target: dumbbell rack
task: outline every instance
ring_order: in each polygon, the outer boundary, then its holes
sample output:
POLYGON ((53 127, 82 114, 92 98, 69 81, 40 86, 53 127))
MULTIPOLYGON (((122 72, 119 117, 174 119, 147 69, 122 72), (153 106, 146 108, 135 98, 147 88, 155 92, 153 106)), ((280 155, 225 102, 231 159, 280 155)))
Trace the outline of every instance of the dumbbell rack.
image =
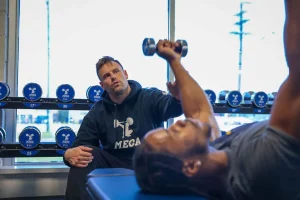
MULTIPOLYGON (((34 102, 28 101, 23 97, 8 97, 0 102, 0 109, 32 109, 55 110, 89 110, 92 106, 94 104, 87 99, 74 99, 67 103, 61 102, 56 98, 42 98, 34 102)), ((45 142, 47 143, 42 142, 36 147, 38 148, 28 150, 23 148, 19 143, 8 143, 10 144, 4 142, 4 144, 0 144, 0 158, 26 157, 59 157, 64 154, 65 150, 60 147, 54 142, 45 142)))
MULTIPOLYGON (((42 98, 38 101, 34 102, 27 101, 22 97, 8 97, 0 102, 0 109, 34 109, 57 110, 89 110, 92 106, 94 104, 87 99, 74 99, 70 102, 66 103, 62 103, 55 98, 42 98)), ((17 143, 4 144, 0 144, 0 158, 26 157, 57 157, 62 156, 65 150, 61 148, 54 142, 50 143, 50 142, 45 143, 41 142, 38 147, 32 150, 28 150, 24 149, 17 143)), ((237 107, 230 107, 227 103, 221 102, 223 103, 216 103, 212 104, 215 113, 224 113, 247 114, 269 114, 273 103, 269 103, 265 108, 257 108, 251 103, 246 104, 242 104, 237 107)))
POLYGON ((54 143, 40 143, 36 149, 28 150, 22 148, 18 143, 8 144, 4 144, 0 145, 0 158, 5 158, 24 157, 59 157, 63 155, 65 151, 65 149, 60 148, 56 143, 52 142, 54 143))

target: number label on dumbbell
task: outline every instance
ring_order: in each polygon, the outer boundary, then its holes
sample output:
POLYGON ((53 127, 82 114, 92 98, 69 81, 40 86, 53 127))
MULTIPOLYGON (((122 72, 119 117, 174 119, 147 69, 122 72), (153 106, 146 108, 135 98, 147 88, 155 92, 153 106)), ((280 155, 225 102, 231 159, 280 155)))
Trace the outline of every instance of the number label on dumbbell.
POLYGON ((75 104, 65 104, 57 103, 56 105, 60 108, 64 109, 68 109, 72 108, 75 104))
POLYGON ((231 113, 239 113, 240 111, 240 109, 238 108, 228 108, 228 112, 231 113))
POLYGON ((37 155, 40 151, 38 150, 20 150, 19 153, 23 155, 28 156, 28 157, 37 155))
POLYGON ((27 102, 24 103, 22 104, 29 108, 37 108, 42 105, 39 103, 25 103, 27 102))
POLYGON ((5 102, 0 102, 0 107, 3 107, 8 104, 5 102))
POLYGON ((258 114, 264 113, 264 109, 253 109, 255 113, 260 113, 258 114))

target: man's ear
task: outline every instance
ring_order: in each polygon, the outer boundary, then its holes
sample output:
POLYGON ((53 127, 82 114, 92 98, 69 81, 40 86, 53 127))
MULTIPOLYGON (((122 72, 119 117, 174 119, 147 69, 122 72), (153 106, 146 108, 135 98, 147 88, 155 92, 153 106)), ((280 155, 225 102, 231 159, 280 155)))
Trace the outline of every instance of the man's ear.
POLYGON ((103 83, 100 81, 99 83, 102 88, 103 88, 103 83))
POLYGON ((187 177, 191 177, 196 175, 199 171, 201 167, 201 163, 202 164, 200 160, 196 159, 191 159, 187 160, 184 160, 183 162, 183 166, 182 171, 187 177))
POLYGON ((126 70, 123 70, 123 71, 125 75, 126 79, 128 79, 128 74, 126 70))

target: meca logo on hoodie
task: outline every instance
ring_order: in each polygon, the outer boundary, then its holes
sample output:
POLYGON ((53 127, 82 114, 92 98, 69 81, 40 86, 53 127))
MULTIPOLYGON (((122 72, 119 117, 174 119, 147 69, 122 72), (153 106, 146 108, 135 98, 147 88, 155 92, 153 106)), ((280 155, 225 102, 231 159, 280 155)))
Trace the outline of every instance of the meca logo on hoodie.
POLYGON ((116 119, 114 119, 114 128, 118 128, 118 127, 122 128, 122 138, 123 140, 115 142, 115 149, 122 149, 136 146, 140 145, 140 139, 138 136, 137 138, 128 140, 124 139, 125 138, 131 137, 133 133, 133 130, 131 129, 130 128, 131 125, 133 125, 134 121, 131 117, 129 117, 125 120, 127 121, 119 121, 116 119))

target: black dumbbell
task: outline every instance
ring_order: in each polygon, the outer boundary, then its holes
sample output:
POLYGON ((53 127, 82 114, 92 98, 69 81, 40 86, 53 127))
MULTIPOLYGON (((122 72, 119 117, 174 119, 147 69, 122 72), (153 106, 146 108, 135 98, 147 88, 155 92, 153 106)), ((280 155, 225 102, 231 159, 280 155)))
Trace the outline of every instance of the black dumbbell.
MULTIPOLYGON (((152 56, 156 53, 157 49, 156 43, 154 39, 152 38, 146 38, 143 40, 142 49, 145 56, 152 56)), ((175 49, 176 52, 181 53, 181 57, 185 57, 187 55, 188 51, 188 45, 186 41, 184 40, 177 40, 176 43, 177 41, 180 45, 179 47, 175 49)))

